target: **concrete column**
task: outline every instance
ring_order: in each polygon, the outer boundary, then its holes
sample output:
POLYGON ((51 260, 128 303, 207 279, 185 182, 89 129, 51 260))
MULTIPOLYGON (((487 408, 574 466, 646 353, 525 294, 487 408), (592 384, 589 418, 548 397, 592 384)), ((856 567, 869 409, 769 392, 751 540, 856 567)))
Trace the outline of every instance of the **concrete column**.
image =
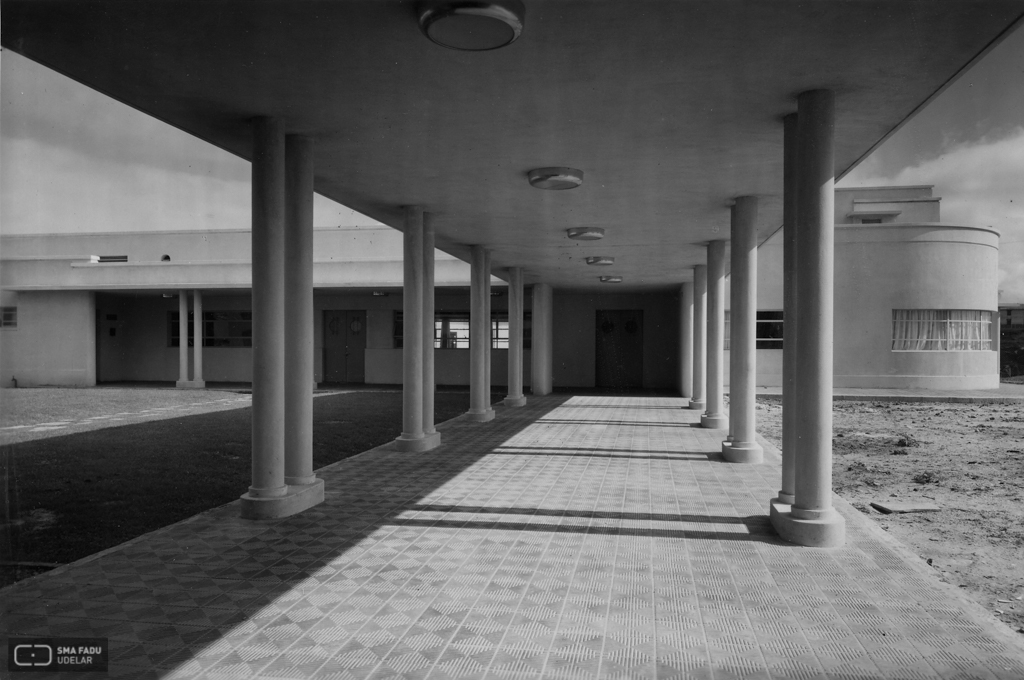
POLYGON ((723 443, 722 452, 727 461, 739 463, 762 463, 763 449, 756 441, 755 430, 757 268, 757 197, 745 196, 736 199, 731 215, 731 290, 730 397, 729 420, 732 439, 723 443))
POLYGON ((252 406, 252 483, 247 494, 243 495, 243 516, 257 517, 260 500, 286 496, 288 490, 284 477, 284 385, 285 379, 284 256, 285 208, 285 139, 283 122, 278 119, 263 117, 254 122, 252 173, 252 323, 253 345, 252 406))
POLYGON ((706 338, 707 324, 706 310, 707 300, 707 265, 696 265, 694 269, 693 302, 693 327, 692 384, 689 408, 695 410, 703 410, 706 406, 706 370, 707 348, 706 338))
POLYGON ((188 361, 188 304, 187 291, 179 290, 179 377, 176 383, 176 387, 183 388, 188 387, 189 378, 188 361))
POLYGON ((538 396, 550 394, 553 388, 552 371, 552 347, 553 343, 552 322, 553 291, 549 284, 538 283, 533 286, 532 331, 531 363, 532 393, 538 396))
POLYGON ((490 392, 487 366, 489 362, 490 333, 488 253, 483 246, 473 245, 471 249, 470 353, 470 408, 467 414, 469 420, 484 422, 492 420, 495 414, 489 403, 490 392))
POLYGON ((435 426, 435 395, 436 391, 435 368, 435 292, 434 288, 435 274, 435 231, 431 215, 425 212, 423 235, 423 292, 422 296, 423 312, 423 427, 425 436, 432 438, 436 435, 439 444, 440 438, 435 426))
POLYGON ((508 364, 508 394, 504 401, 504 405, 512 407, 520 407, 525 406, 527 400, 523 392, 523 323, 524 315, 523 284, 523 270, 519 267, 512 267, 508 269, 509 277, 508 325, 509 329, 508 364))
POLYGON ((484 291, 485 309, 484 316, 487 322, 487 330, 484 344, 485 352, 485 396, 487 407, 493 411, 491 403, 492 379, 492 356, 493 334, 492 301, 491 270, 491 254, 490 250, 485 250, 484 277, 485 287, 484 291))
POLYGON ((403 241, 404 276, 403 293, 403 431, 396 441, 397 448, 402 451, 419 452, 436 447, 441 439, 435 431, 431 436, 424 432, 424 420, 424 314, 424 230, 423 209, 417 206, 406 206, 403 241))
POLYGON ((724 294, 725 272, 725 241, 717 240, 709 243, 708 248, 707 283, 707 344, 706 409, 701 419, 702 428, 722 429, 728 427, 728 420, 724 410, 724 294))
POLYGON ((680 294, 679 358, 680 381, 679 386, 681 397, 691 397, 693 380, 693 324, 694 286, 692 282, 686 282, 681 285, 680 294))
POLYGON ((796 210, 796 170, 797 114, 792 113, 784 117, 783 240, 783 308, 783 337, 782 443, 781 488, 774 502, 784 505, 792 505, 795 500, 795 476, 794 453, 796 445, 796 389, 795 382, 798 357, 796 328, 797 308, 796 284, 797 242, 796 210))
POLYGON ((311 443, 304 455, 296 455, 295 437, 311 442, 312 315, 312 154, 307 141, 285 138, 284 124, 278 119, 264 117, 254 120, 252 163, 252 329, 253 344, 252 393, 252 484, 241 498, 241 515, 249 519, 281 518, 300 512, 324 500, 322 482, 312 475, 311 443), (303 402, 289 403, 288 393, 308 399, 308 420, 297 422, 294 410, 303 402))
POLYGON ((199 290, 193 290, 193 331, 194 335, 193 354, 193 377, 191 382, 191 386, 197 388, 205 388, 205 382, 203 376, 203 315, 202 292, 199 290))
POLYGON ((797 238, 799 253, 797 268, 797 344, 801 357, 796 366, 796 398, 795 501, 792 506, 772 505, 772 522, 781 536, 791 542, 814 547, 836 547, 845 542, 845 522, 831 505, 832 373, 834 247, 834 93, 827 89, 803 92, 798 96, 797 147, 797 238))
POLYGON ((323 484, 313 473, 312 448, 314 356, 313 261, 313 143, 311 139, 295 135, 286 135, 286 177, 285 181, 286 223, 284 242, 285 263, 285 482, 290 485, 323 484))

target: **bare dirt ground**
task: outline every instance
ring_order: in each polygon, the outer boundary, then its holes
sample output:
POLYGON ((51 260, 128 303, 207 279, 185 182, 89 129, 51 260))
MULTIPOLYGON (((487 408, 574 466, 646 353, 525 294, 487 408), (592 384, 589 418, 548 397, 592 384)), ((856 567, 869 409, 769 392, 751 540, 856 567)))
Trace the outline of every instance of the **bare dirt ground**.
MULTIPOLYGON (((954 584, 1018 632, 1024 634, 1024 404, 899 403, 835 401, 833 413, 833 489, 928 562, 941 579, 954 584), (870 506, 870 502, 915 501, 937 505, 941 510, 927 513, 884 514, 870 506)), ((781 447, 781 400, 758 400, 758 431, 768 440, 781 447)))

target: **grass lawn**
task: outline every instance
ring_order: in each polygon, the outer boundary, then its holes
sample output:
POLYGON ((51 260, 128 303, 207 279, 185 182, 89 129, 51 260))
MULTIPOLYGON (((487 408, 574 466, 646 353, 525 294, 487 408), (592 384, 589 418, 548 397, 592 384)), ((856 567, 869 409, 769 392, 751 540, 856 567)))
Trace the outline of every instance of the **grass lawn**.
MULTIPOLYGON (((2 482, 8 496, 4 526, 1 586, 40 572, 39 568, 9 563, 67 563, 238 498, 250 485, 251 408, 244 408, 108 428, 3 446, 0 455, 2 482)), ((402 392, 358 392, 319 397, 314 400, 314 469, 391 441, 401 433, 402 392)), ((438 392, 436 396, 436 422, 441 422, 465 412, 469 406, 469 392, 438 392)))

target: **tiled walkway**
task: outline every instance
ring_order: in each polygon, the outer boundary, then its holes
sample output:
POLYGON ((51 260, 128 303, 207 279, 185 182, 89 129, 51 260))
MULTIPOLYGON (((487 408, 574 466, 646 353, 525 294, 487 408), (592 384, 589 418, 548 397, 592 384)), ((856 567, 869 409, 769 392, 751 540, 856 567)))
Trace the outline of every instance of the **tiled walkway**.
POLYGON ((849 542, 837 550, 804 549, 779 542, 765 517, 767 501, 779 487, 777 457, 760 466, 730 465, 716 455, 723 433, 691 427, 700 415, 671 398, 556 396, 532 399, 526 409, 500 409, 497 420, 482 425, 454 420, 442 426, 445 445, 427 454, 401 454, 384 447, 321 470, 329 492, 325 504, 294 518, 260 523, 239 520, 237 506, 228 505, 4 591, 1 627, 14 635, 108 636, 113 648, 110 676, 132 678, 597 678, 1024 678, 1022 643, 935 578, 847 506, 849 542))

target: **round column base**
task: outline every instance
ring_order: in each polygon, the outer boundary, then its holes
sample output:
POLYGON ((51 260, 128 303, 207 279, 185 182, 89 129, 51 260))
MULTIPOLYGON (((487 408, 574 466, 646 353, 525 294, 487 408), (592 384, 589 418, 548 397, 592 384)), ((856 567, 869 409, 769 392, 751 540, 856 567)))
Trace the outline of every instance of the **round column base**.
POLYGON ((792 505, 795 501, 795 494, 787 493, 780 490, 776 498, 769 501, 772 503, 777 503, 783 505, 792 505))
POLYGON ((726 429, 728 426, 728 420, 727 416, 720 414, 705 414, 701 416, 701 427, 709 429, 726 429))
POLYGON ((703 399, 691 399, 688 406, 689 410, 702 410, 706 409, 706 401, 703 399))
POLYGON ((763 461, 763 448, 755 442, 740 442, 727 440, 722 443, 722 453, 726 461, 734 463, 753 464, 761 464, 763 461))
POLYGON ((511 407, 524 407, 527 403, 527 398, 524 396, 520 396, 516 397, 508 396, 503 401, 504 405, 511 407))
POLYGON ((187 380, 183 381, 179 380, 180 381, 176 381, 175 386, 180 389, 205 389, 205 380, 187 380))
POLYGON ((283 495, 268 497, 254 496, 249 493, 243 494, 240 499, 241 503, 241 518, 259 520, 281 518, 296 514, 321 503, 324 499, 324 483, 322 479, 316 478, 312 484, 292 485, 287 486, 283 495))
POLYGON ((441 442, 440 432, 436 432, 419 435, 408 435, 404 433, 394 441, 395 447, 398 451, 405 452, 421 452, 433 449, 439 446, 441 442))
POLYGON ((479 412, 469 411, 464 415, 465 419, 471 422, 487 422, 493 420, 495 417, 495 413, 493 409, 490 408, 485 411, 479 412))
POLYGON ((818 512, 818 519, 802 519, 793 517, 791 505, 778 503, 773 500, 770 506, 770 521, 782 539, 800 546, 829 548, 840 547, 845 544, 845 519, 833 509, 818 512))

